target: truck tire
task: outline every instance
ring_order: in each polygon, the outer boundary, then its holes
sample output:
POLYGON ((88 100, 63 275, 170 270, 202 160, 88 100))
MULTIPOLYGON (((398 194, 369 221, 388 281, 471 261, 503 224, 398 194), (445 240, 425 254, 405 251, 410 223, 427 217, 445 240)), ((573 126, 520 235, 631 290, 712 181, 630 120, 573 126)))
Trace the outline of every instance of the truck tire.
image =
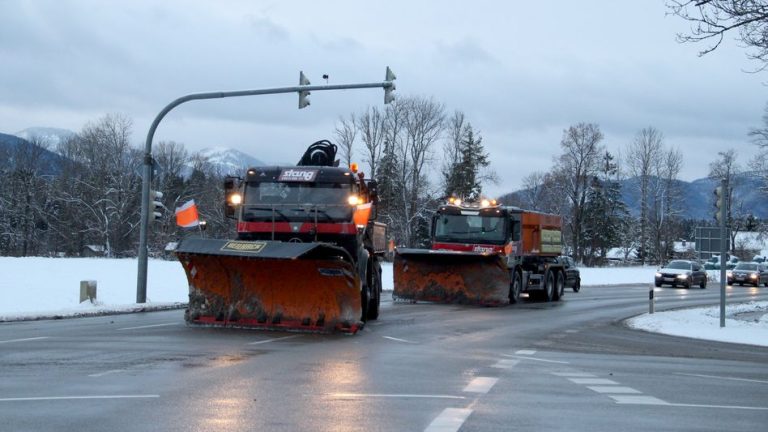
POLYGON ((519 298, 522 287, 522 280, 520 272, 512 270, 511 274, 510 295, 510 304, 515 304, 519 302, 519 298))
POLYGON ((555 276, 551 270, 547 269, 544 276, 544 289, 541 295, 542 300, 546 302, 550 302, 554 299, 555 283, 555 276))
POLYGON ((370 293, 367 282, 363 281, 361 288, 361 305, 362 313, 360 318, 362 322, 367 322, 368 318, 369 309, 370 301, 370 293))
POLYGON ((552 301, 559 301, 563 297, 564 293, 564 284, 565 274, 559 271, 555 271, 554 274, 555 281, 552 301))
POLYGON ((369 299, 368 316, 367 314, 369 320, 375 320, 379 317, 380 302, 382 287, 381 276, 381 272, 374 269, 373 274, 372 287, 371 294, 369 299))

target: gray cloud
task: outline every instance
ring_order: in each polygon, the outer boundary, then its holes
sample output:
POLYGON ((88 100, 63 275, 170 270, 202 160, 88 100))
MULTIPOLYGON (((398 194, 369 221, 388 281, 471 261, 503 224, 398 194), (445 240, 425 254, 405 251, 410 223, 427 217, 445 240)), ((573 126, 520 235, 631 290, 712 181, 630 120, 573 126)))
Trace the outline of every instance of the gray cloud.
MULTIPOLYGON (((0 131, 13 132, 32 126, 55 126, 79 130, 85 121, 113 111, 135 118, 135 141, 141 141, 154 115, 175 97, 192 92, 274 87, 297 84, 300 69, 317 85, 327 73, 331 83, 380 81, 388 64, 398 73, 397 94, 433 96, 450 110, 462 110, 479 131, 504 184, 490 188, 495 194, 515 189, 529 172, 546 170, 557 153, 562 130, 579 121, 597 122, 606 134, 606 145, 618 154, 642 127, 651 125, 664 132, 667 144, 679 147, 686 155, 683 178, 702 177, 718 151, 737 148, 743 161, 755 153, 746 136, 747 129, 759 125, 764 103, 764 76, 741 73, 750 66, 742 50, 729 40, 716 52, 702 59, 695 55, 700 47, 676 44, 674 34, 687 28, 683 22, 665 16, 663 4, 592 1, 533 4, 526 2, 392 1, 384 3, 339 2, 151 1, 0 0, 0 131)), ((336 118, 383 102, 381 90, 312 93, 312 107, 298 111, 296 94, 191 103, 172 112, 158 131, 158 138, 182 141, 192 150, 213 145, 233 146, 268 161, 292 161, 307 141, 331 137, 336 118)))

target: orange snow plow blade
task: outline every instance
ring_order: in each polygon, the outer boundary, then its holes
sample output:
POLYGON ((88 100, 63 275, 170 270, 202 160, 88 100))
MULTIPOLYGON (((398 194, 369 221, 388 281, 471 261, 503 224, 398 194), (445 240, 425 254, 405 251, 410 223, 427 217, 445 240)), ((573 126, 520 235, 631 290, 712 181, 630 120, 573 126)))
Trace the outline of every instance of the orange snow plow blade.
POLYGON ((397 249, 394 260, 394 285, 393 296, 394 300, 417 301, 426 301, 442 303, 474 304, 491 306, 508 304, 510 279, 504 256, 496 254, 487 254, 464 252, 440 251, 417 249, 397 249))
POLYGON ((361 282, 345 249, 322 243, 293 243, 270 241, 233 241, 206 239, 186 239, 178 246, 176 253, 185 270, 189 284, 189 305, 184 318, 191 323, 230 327, 248 327, 264 329, 326 332, 337 330, 354 334, 362 325, 361 282))

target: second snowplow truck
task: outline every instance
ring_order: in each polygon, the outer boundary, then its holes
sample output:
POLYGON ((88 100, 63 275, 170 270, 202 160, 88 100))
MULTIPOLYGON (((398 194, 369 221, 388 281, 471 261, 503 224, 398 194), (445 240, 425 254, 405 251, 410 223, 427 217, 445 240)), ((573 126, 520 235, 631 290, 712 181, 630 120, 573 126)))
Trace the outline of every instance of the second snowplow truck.
POLYGON ((337 330, 354 334, 366 321, 378 318, 382 283, 379 259, 386 249, 386 225, 375 222, 376 186, 353 167, 338 167, 335 145, 325 140, 312 144, 296 166, 249 168, 244 178, 227 178, 225 182, 226 214, 237 220, 237 239, 227 240, 187 238, 178 245, 176 253, 186 272, 189 284, 189 304, 184 318, 191 323, 221 326, 327 332, 337 330))
POLYGON ((453 198, 439 208, 431 221, 431 249, 396 249, 394 261, 394 287, 393 296, 395 300, 487 305, 500 305, 519 302, 521 292, 545 301, 558 301, 564 294, 565 271, 562 263, 557 260, 562 248, 562 220, 560 216, 525 210, 515 207, 497 205, 493 200, 466 203, 453 198))

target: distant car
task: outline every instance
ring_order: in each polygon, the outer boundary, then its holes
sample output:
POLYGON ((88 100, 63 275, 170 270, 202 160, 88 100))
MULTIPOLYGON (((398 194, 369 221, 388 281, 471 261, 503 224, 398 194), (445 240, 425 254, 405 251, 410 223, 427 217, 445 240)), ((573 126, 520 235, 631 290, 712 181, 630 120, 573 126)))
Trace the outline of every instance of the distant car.
POLYGON ((575 292, 579 292, 581 279, 580 278, 580 272, 576 265, 575 261, 571 257, 565 256, 561 256, 557 259, 564 265, 566 276, 565 286, 571 288, 575 292))
POLYGON ((655 274, 655 286, 660 287, 663 285, 670 285, 674 287, 678 285, 688 288, 697 284, 701 289, 705 289, 707 284, 707 275, 700 264, 694 261, 682 260, 673 260, 655 274))
POLYGON ((753 285, 756 287, 762 284, 768 288, 768 268, 766 264, 754 262, 739 262, 733 270, 727 271, 726 276, 727 284, 730 285, 737 283, 741 286, 745 284, 753 285))
POLYGON ((729 270, 731 270, 735 268, 740 261, 738 257, 732 256, 726 263, 726 268, 729 270))

